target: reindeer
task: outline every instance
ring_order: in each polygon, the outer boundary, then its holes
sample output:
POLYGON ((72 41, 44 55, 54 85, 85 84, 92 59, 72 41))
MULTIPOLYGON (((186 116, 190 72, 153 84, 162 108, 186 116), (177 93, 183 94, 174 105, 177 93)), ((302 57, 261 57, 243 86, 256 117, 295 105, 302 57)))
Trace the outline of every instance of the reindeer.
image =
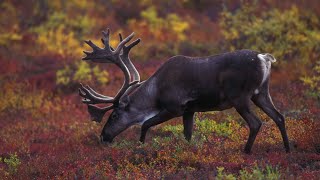
POLYGON ((173 118, 182 116, 184 129, 183 133, 187 141, 191 141, 195 112, 216 111, 221 111, 227 109, 234 108, 247 123, 250 129, 249 136, 244 149, 245 153, 250 153, 257 134, 262 124, 258 117, 254 114, 250 106, 251 101, 268 115, 276 124, 280 130, 284 144, 286 152, 290 151, 288 138, 285 127, 285 120, 282 114, 278 112, 273 103, 269 91, 269 83, 271 67, 271 63, 277 61, 271 54, 258 52, 250 50, 241 50, 205 57, 189 57, 180 55, 169 58, 153 75, 144 82, 140 82, 140 77, 138 72, 132 63, 129 57, 130 50, 140 42, 139 38, 127 46, 125 45, 133 38, 134 32, 123 40, 120 33, 120 42, 115 50, 109 44, 109 38, 110 30, 108 29, 102 32, 103 36, 102 41, 105 47, 100 48, 90 41, 84 41, 94 50, 91 52, 83 51, 87 55, 82 60, 100 63, 113 63, 119 67, 124 73, 124 82, 117 94, 113 97, 105 96, 98 93, 88 86, 81 85, 79 92, 80 96, 83 97, 83 103, 87 104, 89 113, 94 121, 100 122, 107 111, 113 110, 108 119, 102 131, 100 138, 101 142, 106 142, 111 143, 116 136, 131 126, 137 124, 142 125, 141 132, 140 141, 144 143, 147 131, 151 127, 167 121, 173 118), (102 103, 112 104, 103 108, 93 105, 102 103))

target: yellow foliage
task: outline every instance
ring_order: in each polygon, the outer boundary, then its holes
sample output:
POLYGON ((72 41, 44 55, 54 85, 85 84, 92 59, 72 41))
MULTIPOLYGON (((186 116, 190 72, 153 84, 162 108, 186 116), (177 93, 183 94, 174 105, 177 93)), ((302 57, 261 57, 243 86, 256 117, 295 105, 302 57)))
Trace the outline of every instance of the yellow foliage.
POLYGON ((61 84, 65 85, 69 83, 70 82, 71 70, 69 66, 67 66, 63 69, 61 69, 56 72, 56 84, 61 84))
POLYGON ((80 45, 79 41, 74 37, 74 33, 72 32, 66 32, 66 31, 63 25, 61 25, 56 29, 54 29, 42 32, 38 37, 38 43, 42 50, 41 52, 45 53, 52 52, 50 53, 58 54, 65 57, 72 55, 77 56, 82 53, 82 48, 80 45))
POLYGON ((80 63, 78 63, 78 67, 73 77, 73 80, 78 81, 82 81, 89 80, 89 82, 92 78, 91 71, 91 69, 88 63, 83 61, 80 61, 80 63))
MULTIPOLYGON (((69 1, 61 0, 56 0, 52 1, 47 1, 49 7, 54 10, 57 11, 64 9, 67 12, 69 12, 75 9, 85 10, 91 8, 93 5, 94 7, 94 1, 86 0, 67 0, 69 1)), ((79 13, 81 13, 80 11, 79 13)))
POLYGON ((256 4, 247 4, 245 3, 234 13, 225 10, 221 13, 220 26, 222 30, 222 33, 226 41, 224 43, 227 50, 244 49, 251 49, 263 52, 269 52, 279 59, 284 61, 278 61, 282 64, 293 59, 297 60, 301 60, 302 63, 307 63, 310 59, 310 52, 316 52, 316 49, 320 47, 315 39, 319 39, 320 35, 320 31, 316 28, 318 23, 318 19, 312 15, 300 12, 296 6, 292 6, 290 9, 283 11, 276 9, 260 13, 260 15, 256 16, 257 12, 256 4))
POLYGON ((133 30, 138 31, 137 34, 144 34, 147 39, 144 39, 144 48, 135 49, 134 54, 140 57, 152 53, 153 58, 158 55, 164 56, 162 54, 171 54, 173 55, 178 53, 181 42, 186 39, 186 32, 189 30, 190 26, 189 22, 178 15, 174 13, 170 13, 163 17, 159 15, 155 6, 150 6, 144 10, 140 13, 141 19, 132 19, 128 20, 128 22, 130 29, 135 29, 133 30))
POLYGON ((150 6, 150 7, 143 11, 141 13, 142 20, 140 21, 133 19, 129 21, 129 25, 133 27, 133 29, 141 30, 142 31, 146 30, 145 28, 150 31, 154 38, 161 40, 163 39, 167 40, 171 40, 175 42, 178 41, 177 43, 185 39, 185 35, 184 33, 188 30, 190 26, 188 22, 183 20, 176 14, 172 13, 168 14, 165 18, 159 16, 157 12, 157 10, 154 6, 150 6), (166 37, 167 38, 163 38, 166 36, 170 36, 170 38, 166 37), (169 33, 165 33, 166 31, 171 32, 169 33))
POLYGON ((99 67, 97 66, 96 65, 93 69, 93 73, 94 75, 97 79, 99 83, 104 84, 108 83, 109 81, 109 73, 107 71, 103 70, 101 71, 99 67))
POLYGON ((7 81, 0 85, 1 89, 0 98, 2 99, 0 102, 0 112, 9 112, 14 113, 18 111, 24 110, 28 112, 34 117, 39 117, 41 113, 39 111, 40 107, 43 105, 47 102, 46 95, 43 91, 29 91, 27 90, 28 84, 24 83, 19 83, 7 81))
POLYGON ((87 0, 69 0, 69 3, 72 4, 72 5, 83 9, 88 8, 88 6, 89 6, 91 2, 87 0))
POLYGON ((311 93, 311 95, 315 96, 320 97, 320 61, 317 62, 319 63, 315 65, 313 69, 313 75, 311 76, 307 76, 300 78, 303 82, 305 85, 309 86, 311 93))
POLYGON ((66 85, 70 83, 72 82, 70 81, 77 82, 86 82, 93 81, 97 82, 101 84, 105 84, 109 82, 109 74, 108 72, 104 70, 100 70, 99 66, 95 66, 93 69, 90 65, 90 64, 84 61, 81 61, 77 63, 76 62, 75 67, 66 66, 62 69, 58 70, 56 74, 56 83, 59 84, 66 85))
POLYGON ((18 14, 15 7, 10 3, 8 2, 4 2, 0 3, 1 14, 3 14, 0 17, 0 24, 5 27, 0 28, 0 45, 5 46, 9 45, 11 41, 17 41, 22 39, 22 37, 20 33, 20 28, 18 22, 18 14), (9 19, 10 17, 10 21, 9 19))
POLYGON ((9 43, 9 42, 13 41, 17 41, 22 39, 22 36, 20 34, 16 33, 0 33, 0 45, 8 45, 9 43))
MULTIPOLYGON (((36 43, 38 44, 37 54, 45 55, 46 54, 57 54, 63 57, 75 57, 79 56, 82 52, 81 39, 82 36, 90 33, 91 31, 92 24, 94 24, 96 20, 89 18, 89 15, 82 15, 74 16, 74 14, 69 15, 68 13, 56 10, 49 14, 48 19, 46 22, 38 26, 30 28, 30 31, 37 34, 37 39, 36 43)), ((53 8, 53 9, 58 8, 63 4, 63 6, 68 6, 64 8, 71 8, 75 6, 80 9, 85 6, 90 2, 82 0, 74 4, 70 4, 70 1, 66 2, 55 1, 50 4, 53 8)))
POLYGON ((184 21, 180 21, 182 20, 175 14, 169 14, 167 17, 167 18, 169 21, 170 26, 171 26, 175 33, 177 33, 178 37, 178 39, 183 40, 185 40, 185 36, 183 32, 184 32, 189 29, 189 23, 184 21))

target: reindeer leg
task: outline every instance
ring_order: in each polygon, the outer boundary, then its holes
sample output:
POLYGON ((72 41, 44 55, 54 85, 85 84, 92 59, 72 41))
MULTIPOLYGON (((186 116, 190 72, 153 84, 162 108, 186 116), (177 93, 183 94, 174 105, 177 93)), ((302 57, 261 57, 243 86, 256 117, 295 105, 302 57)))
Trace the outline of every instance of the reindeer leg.
POLYGON ((155 116, 148 120, 143 123, 141 130, 140 142, 144 143, 145 141, 145 137, 147 132, 150 127, 154 126, 169 120, 175 117, 177 117, 176 115, 171 113, 166 110, 162 110, 155 116))
POLYGON ((193 128, 194 118, 194 112, 185 112, 183 115, 183 119, 184 131, 184 135, 186 140, 189 141, 191 140, 193 128))
POLYGON ((268 91, 264 92, 260 92, 260 94, 253 96, 252 101, 261 109, 275 122, 279 129, 281 133, 284 145, 287 153, 291 152, 290 151, 288 136, 287 135, 285 125, 285 120, 282 114, 277 111, 273 104, 272 100, 268 91))
POLYGON ((248 154, 252 151, 251 150, 252 146, 254 142, 260 128, 262 124, 258 117, 250 110, 249 101, 250 100, 244 100, 246 101, 241 101, 236 103, 235 107, 237 111, 247 123, 250 129, 249 137, 246 144, 244 152, 248 154))

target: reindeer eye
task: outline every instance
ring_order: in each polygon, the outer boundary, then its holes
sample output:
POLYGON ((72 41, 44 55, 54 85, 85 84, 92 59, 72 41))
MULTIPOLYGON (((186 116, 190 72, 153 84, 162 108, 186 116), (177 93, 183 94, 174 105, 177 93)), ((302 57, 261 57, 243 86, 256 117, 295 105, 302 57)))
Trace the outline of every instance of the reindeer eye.
POLYGON ((115 120, 118 119, 118 114, 117 113, 113 113, 111 117, 111 118, 115 120))

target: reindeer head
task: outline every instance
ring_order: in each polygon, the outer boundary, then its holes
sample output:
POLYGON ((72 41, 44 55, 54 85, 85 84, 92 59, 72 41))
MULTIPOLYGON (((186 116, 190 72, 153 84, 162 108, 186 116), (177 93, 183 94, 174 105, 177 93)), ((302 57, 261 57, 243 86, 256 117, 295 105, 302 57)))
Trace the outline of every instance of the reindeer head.
POLYGON ((105 46, 104 48, 100 48, 90 41, 85 41, 93 50, 92 52, 84 51, 86 55, 83 60, 95 62, 100 63, 113 63, 119 67, 123 72, 125 77, 124 82, 122 86, 118 92, 115 97, 111 97, 102 95, 98 93, 88 86, 81 85, 79 89, 79 95, 83 98, 82 102, 87 104, 89 113, 93 121, 101 122, 104 115, 109 110, 114 109, 109 118, 105 125, 101 134, 101 142, 111 142, 114 137, 126 129, 135 122, 131 120, 135 113, 130 113, 129 103, 129 99, 128 95, 136 88, 140 86, 140 77, 138 72, 134 66, 131 62, 129 55, 130 49, 139 43, 140 39, 136 40, 127 46, 125 44, 129 42, 133 38, 134 32, 123 40, 121 34, 119 34, 120 40, 119 44, 115 50, 109 45, 109 38, 110 30, 108 29, 102 32, 103 35, 102 42, 105 46), (100 104, 102 103, 111 104, 111 105, 101 108, 92 104, 100 104), (132 82, 131 79, 131 74, 133 74, 132 82))
POLYGON ((129 106, 130 106, 128 101, 128 103, 123 103, 120 99, 120 103, 114 107, 112 112, 109 117, 101 133, 100 138, 101 142, 106 142, 111 143, 115 136, 116 136, 129 127, 136 123, 132 120, 137 117, 134 115, 137 113, 132 113, 129 106))

